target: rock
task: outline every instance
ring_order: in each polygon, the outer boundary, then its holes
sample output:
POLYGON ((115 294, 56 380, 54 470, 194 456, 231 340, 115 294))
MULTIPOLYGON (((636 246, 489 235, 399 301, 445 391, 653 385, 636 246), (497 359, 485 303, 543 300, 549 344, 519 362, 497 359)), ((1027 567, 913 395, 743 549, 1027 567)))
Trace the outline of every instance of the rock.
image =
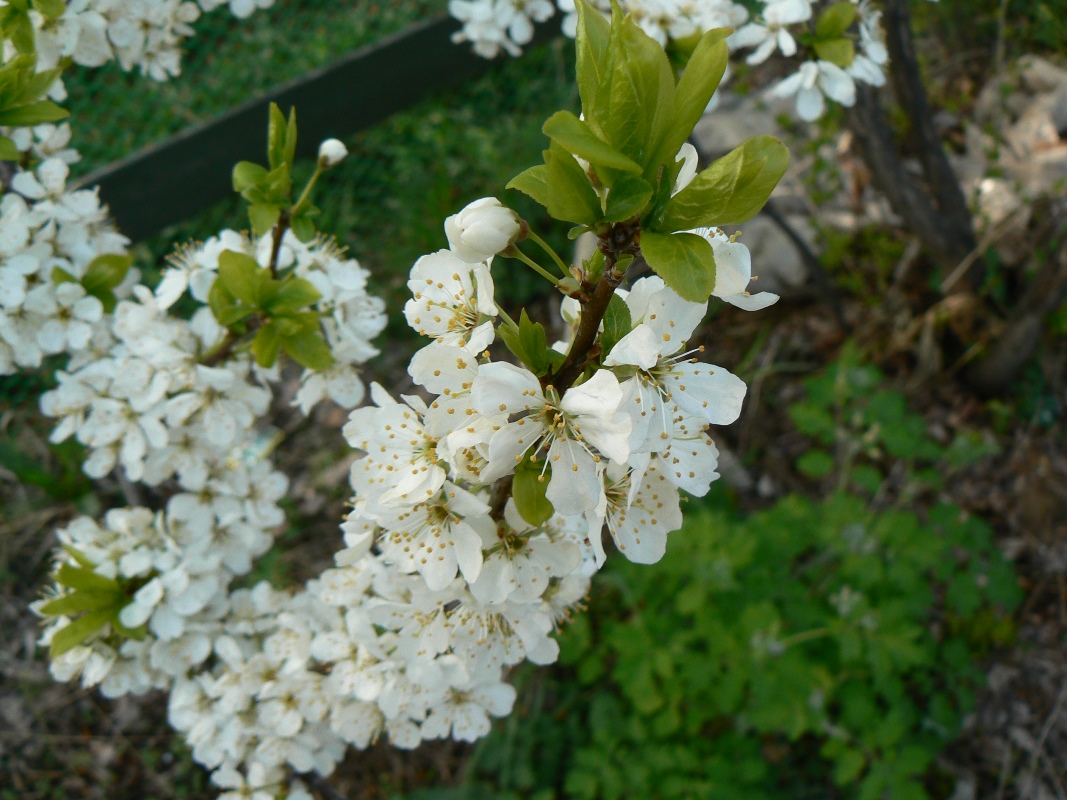
POLYGON ((1060 67, 1036 55, 1027 55, 1020 58, 1017 64, 1021 86, 1032 93, 1052 92, 1067 87, 1067 71, 1060 67))
MULTIPOLYGON (((808 276, 800 254, 792 242, 773 221, 765 216, 758 216, 742 225, 743 234, 740 240, 748 247, 752 255, 753 273, 759 277, 754 291, 767 291, 779 293, 785 289, 802 285, 808 276)), ((790 216, 785 219, 809 244, 813 244, 815 237, 807 217, 790 216)))
POLYGON ((1030 103, 1017 122, 1004 133, 1006 139, 1017 158, 1026 158, 1032 154, 1060 144, 1059 132, 1050 112, 1050 102, 1038 100, 1030 103))
POLYGON ((1032 243, 1028 234, 1028 228, 1031 217, 1030 207, 1018 195, 1007 180, 1000 178, 987 178, 979 182, 977 200, 978 210, 975 221, 981 235, 993 234, 993 243, 1004 262, 1010 265, 1016 265, 1023 262, 1032 251, 1032 243))
POLYGON ((1048 101, 1048 107, 1050 116, 1057 130, 1061 137, 1067 138, 1067 86, 1050 95, 1048 101))

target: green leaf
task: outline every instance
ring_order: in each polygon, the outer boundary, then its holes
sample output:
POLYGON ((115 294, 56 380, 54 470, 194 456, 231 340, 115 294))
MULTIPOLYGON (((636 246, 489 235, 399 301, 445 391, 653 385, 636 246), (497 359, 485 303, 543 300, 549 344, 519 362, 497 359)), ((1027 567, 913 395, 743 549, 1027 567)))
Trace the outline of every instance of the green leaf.
POLYGON ((297 143, 297 127, 295 107, 291 107, 290 113, 286 129, 286 135, 283 156, 286 164, 292 167, 295 161, 295 154, 297 143))
POLYGON ((233 187, 235 191, 244 193, 248 188, 257 187, 266 182, 268 171, 263 166, 247 161, 242 161, 234 166, 232 178, 233 187))
POLYGON ((319 301, 322 297, 321 293, 307 280, 290 275, 281 284, 274 296, 269 303, 265 303, 266 310, 271 313, 282 313, 299 311, 319 301))
POLYGON ((828 7, 822 12, 816 24, 815 33, 818 39, 823 40, 841 37, 855 21, 858 12, 856 4, 848 2, 842 2, 828 7))
POLYGON ((803 474, 811 478, 821 478, 830 474, 833 470, 835 466, 835 462, 832 456, 827 452, 820 450, 811 450, 800 457, 797 462, 797 469, 803 474))
MULTIPOLYGON (((35 32, 33 24, 26 12, 13 14, 9 19, 9 23, 5 27, 5 33, 18 52, 24 54, 32 54, 35 48, 35 32)), ((1 124, 14 124, 12 123, 0 123, 1 124)))
POLYGON ((582 224, 591 224, 599 220, 601 215, 600 201, 585 172, 570 153, 554 143, 549 151, 545 151, 547 187, 547 198, 546 209, 552 217, 559 220, 582 224))
POLYGON ((725 72, 729 54, 725 40, 731 31, 727 27, 707 31, 700 39, 687 65, 678 82, 674 96, 674 117, 673 124, 657 148, 652 165, 670 164, 703 115, 725 72))
POLYGON ((281 338, 276 324, 272 321, 261 327, 253 341, 251 351, 258 365, 265 368, 272 367, 277 360, 281 345, 281 338))
POLYGON ((653 221, 652 229, 661 232, 668 232, 741 223, 753 217, 764 205, 788 167, 789 161, 788 151, 780 141, 770 136, 759 136, 748 140, 730 153, 716 161, 703 171, 681 192, 670 199, 657 219, 653 221))
POLYGON ((524 357, 524 363, 539 377, 547 372, 550 364, 548 354, 547 336, 543 327, 540 323, 534 323, 529 317, 525 309, 523 309, 520 316, 519 327, 519 340, 524 357))
POLYGON ((16 161, 20 159, 21 154, 13 141, 9 137, 0 135, 0 161, 16 161))
POLYGON ((264 270, 255 259, 245 254, 229 250, 225 250, 218 257, 218 280, 230 295, 245 305, 254 309, 259 307, 260 295, 258 287, 259 281, 259 273, 264 270))
POLYGON ((279 219, 281 210, 279 206, 275 204, 265 203, 255 203, 249 206, 249 216, 253 229, 257 236, 261 236, 270 231, 275 225, 279 219))
POLYGON ((95 564, 86 555, 76 548, 68 544, 62 545, 62 549, 70 555, 76 562, 80 566, 91 570, 95 568, 95 564))
POLYGON ((837 38, 815 42, 814 46, 816 53, 820 59, 830 62, 843 69, 852 65, 855 57, 855 49, 852 41, 845 38, 837 38))
POLYGON ((627 16, 617 25, 613 24, 611 43, 613 54, 606 99, 606 113, 602 109, 600 120, 601 134, 614 148, 646 168, 655 168, 650 162, 656 147, 673 122, 675 80, 674 71, 662 47, 644 32, 631 17, 627 16))
POLYGON ((53 635, 50 646, 50 656, 54 658, 80 645, 103 627, 112 621, 114 614, 112 609, 106 608, 90 612, 76 619, 53 635))
POLYGON ((52 282, 57 285, 69 282, 73 282, 77 283, 79 281, 73 275, 60 267, 57 266, 53 268, 51 275, 52 282))
POLYGON ((334 359, 326 342, 318 331, 305 331, 281 337, 280 348, 295 361, 308 369, 319 371, 324 370, 333 365, 334 359))
POLYGON ((601 88, 606 82, 606 76, 611 66, 611 56, 609 45, 612 29, 612 25, 599 10, 593 7, 585 0, 578 0, 576 4, 578 19, 576 35, 576 74, 582 106, 586 120, 600 119, 601 88))
POLYGON ((287 126, 286 119, 279 106, 272 102, 269 108, 268 139, 268 160, 272 171, 285 163, 286 128, 287 126))
POLYGON ((124 594, 120 592, 86 591, 77 591, 62 597, 58 598, 41 607, 40 612, 47 615, 59 616, 103 609, 111 609, 120 608, 127 602, 124 594))
POLYGON ((65 10, 66 4, 64 0, 32 0, 33 7, 47 19, 51 20, 60 17, 65 10))
POLYGON ((636 174, 642 173, 642 167, 631 159, 616 150, 599 138, 585 123, 569 111, 559 111, 547 120, 543 128, 543 132, 570 153, 584 159, 593 165, 606 167, 636 174))
POLYGON ((306 212, 291 218, 290 222, 290 226, 297 239, 303 243, 309 242, 316 236, 317 230, 315 223, 311 218, 311 215, 306 212))
POLYGON ((87 293, 94 296, 99 296, 104 293, 109 293, 121 284, 126 277, 133 262, 133 256, 120 254, 104 254, 95 258, 89 265, 81 281, 87 293))
POLYGON ((861 751, 849 748, 835 759, 833 778, 835 783, 839 786, 843 786, 855 781, 862 772, 866 764, 866 759, 861 751))
POLYGON ((643 179, 635 175, 626 174, 619 177, 608 191, 606 206, 602 219, 607 222, 621 222, 639 216, 648 205, 653 193, 652 186, 643 179))
POLYGON ((517 509, 524 520, 534 527, 539 527, 547 522, 554 515, 554 507, 546 496, 551 471, 546 468, 542 475, 543 463, 534 462, 527 456, 518 466, 513 479, 512 494, 517 509))
POLYGON ((0 110, 0 125, 9 126, 29 126, 57 122, 69 116, 69 112, 51 101, 42 100, 17 107, 0 110))
POLYGON ((514 178, 507 184, 506 188, 517 190, 531 197, 534 201, 547 208, 550 201, 548 186, 548 167, 544 165, 537 165, 524 171, 514 178))
POLYGON ((75 590, 81 590, 111 592, 117 592, 121 591, 117 582, 96 573, 90 569, 74 566, 68 563, 63 563, 55 575, 56 582, 75 590))
POLYGON ((604 329, 600 336, 602 356, 607 356, 618 341, 632 331, 632 320, 629 308, 623 299, 617 295, 613 295, 603 318, 604 329))
POLYGON ((695 302, 703 302, 707 300, 715 286, 715 262, 712 247, 705 238, 690 233, 667 234, 648 232, 642 232, 640 242, 643 256, 653 271, 663 279, 665 283, 684 299, 695 302))

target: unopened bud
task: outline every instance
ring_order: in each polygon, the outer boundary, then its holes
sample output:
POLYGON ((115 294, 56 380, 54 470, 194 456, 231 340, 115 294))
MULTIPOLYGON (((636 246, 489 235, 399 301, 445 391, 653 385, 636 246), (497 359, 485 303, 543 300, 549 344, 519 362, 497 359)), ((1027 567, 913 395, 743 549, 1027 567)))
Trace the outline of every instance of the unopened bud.
POLYGON ((452 252, 464 261, 470 263, 478 263, 505 251, 528 232, 528 228, 524 229, 521 218, 495 198, 489 197, 474 201, 457 214, 446 219, 445 230, 452 252))
POLYGON ((318 159, 319 164, 323 169, 328 169, 340 163, 348 154, 347 149, 343 143, 336 139, 327 139, 320 144, 318 159))

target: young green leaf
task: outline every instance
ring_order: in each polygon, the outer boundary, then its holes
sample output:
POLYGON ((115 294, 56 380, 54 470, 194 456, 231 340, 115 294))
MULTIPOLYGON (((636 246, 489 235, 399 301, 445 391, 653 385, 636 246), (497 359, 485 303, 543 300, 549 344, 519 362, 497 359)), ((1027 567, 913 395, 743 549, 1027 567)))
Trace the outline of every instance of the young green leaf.
POLYGON ((32 0, 32 6, 44 17, 49 20, 56 19, 62 15, 66 8, 65 0, 32 0))
POLYGON ((727 27, 707 31, 699 40, 678 82, 674 95, 674 123, 666 132, 650 164, 655 166, 671 163, 705 112, 710 101, 721 81, 726 68, 729 52, 725 40, 731 31, 727 27))
POLYGON ((290 222, 290 226, 294 234, 300 242, 306 243, 314 239, 317 232, 316 224, 311 218, 312 214, 305 212, 291 218, 290 222))
POLYGON ((617 295, 613 295, 603 318, 604 329, 600 336, 601 350, 601 356, 607 356, 615 345, 630 332, 633 326, 629 308, 623 299, 617 295))
POLYGON ((547 187, 547 210, 552 217, 559 220, 582 224, 590 224, 599 220, 601 215, 600 200, 593 188, 587 175, 571 154, 553 142, 551 149, 545 152, 547 187))
POLYGON ((673 69, 662 47, 644 32, 630 17, 626 17, 617 26, 613 24, 611 47, 614 52, 607 91, 607 113, 602 125, 604 137, 613 147, 646 168, 653 169, 655 165, 650 164, 656 146, 673 123, 675 78, 673 69))
POLYGON ((126 596, 120 592, 88 591, 77 591, 56 599, 39 608, 42 614, 56 616, 67 615, 103 609, 121 608, 126 602, 126 596))
POLYGON ((269 109, 268 138, 268 161, 272 171, 285 163, 286 127, 286 119, 279 106, 272 102, 269 109))
POLYGON ((102 293, 112 291, 122 283, 133 263, 133 256, 120 254, 104 254, 95 258, 89 265, 80 282, 88 294, 98 296, 102 293))
POLYGON ((550 201, 548 186, 548 167, 544 165, 537 165, 524 171, 511 180, 507 185, 506 189, 514 189, 525 194, 541 205, 547 208, 550 201))
POLYGON ((290 275, 283 281, 271 300, 264 303, 264 308, 271 313, 289 313, 301 310, 319 301, 322 297, 321 293, 307 280, 290 275))
POLYGON ((219 255, 218 280, 229 294, 246 306, 254 309, 259 307, 260 301, 258 274, 263 270, 256 260, 245 254, 230 250, 226 250, 219 255))
POLYGON ((848 67, 853 63, 855 56, 855 50, 853 42, 846 38, 837 38, 814 42, 814 46, 816 53, 820 59, 830 62, 843 69, 848 67))
POLYGON ((16 161, 20 159, 21 154, 13 140, 6 136, 0 135, 0 161, 16 161))
POLYGON ((715 286, 715 264, 714 253, 710 244, 705 238, 691 233, 661 234, 646 231, 642 233, 640 243, 643 256, 653 271, 663 279, 665 283, 684 299, 695 302, 703 302, 707 300, 715 286))
POLYGON ((54 658, 82 644, 103 627, 112 621, 114 614, 112 609, 106 608, 89 612, 73 621, 68 625, 53 635, 50 646, 50 656, 54 658))
POLYGON ((117 582, 96 573, 90 569, 74 566, 68 563, 63 563, 55 575, 56 582, 75 590, 81 590, 111 592, 117 592, 121 591, 117 582))
POLYGON ((242 161, 234 166, 232 178, 233 187, 235 191, 243 193, 250 188, 259 186, 265 183, 268 175, 268 170, 262 166, 248 161, 242 161))
POLYGON ((646 209, 653 193, 652 186, 641 178, 635 175, 625 174, 618 178, 608 191, 605 210, 602 217, 604 222, 621 222, 640 215, 646 209))
POLYGON ((281 339, 278 329, 278 325, 272 320, 259 329, 253 341, 251 351, 258 365, 265 368, 272 367, 277 360, 281 345, 281 339))
POLYGON ((259 236, 264 235, 274 227, 280 216, 281 210, 278 205, 266 203, 255 203, 249 206, 249 216, 254 232, 259 236))
POLYGON ((548 119, 543 127, 543 132, 569 152, 588 161, 590 164, 637 174, 642 172, 641 166, 603 141, 581 120, 569 111, 560 111, 548 119))
POLYGON ((308 369, 319 371, 324 370, 333 365, 334 360, 330 349, 319 332, 303 330, 297 333, 282 337, 280 343, 281 349, 295 361, 308 369))
POLYGON ((597 121, 601 118, 601 88, 606 84, 606 77, 611 68, 612 55, 609 47, 612 25, 599 10, 593 7, 585 0, 577 0, 578 21, 576 35, 576 72, 582 106, 586 120, 592 122, 598 132, 602 132, 597 121))
POLYGON ((11 108, 0 110, 0 125, 7 126, 29 126, 57 122, 69 116, 69 112, 51 101, 45 100, 35 102, 11 108))
POLYGON ((842 2, 827 7, 822 13, 816 23, 815 34, 818 39, 824 40, 842 37, 856 19, 858 12, 857 6, 849 2, 842 2))
POLYGON ((716 161, 703 171, 683 190, 669 200, 650 228, 658 232, 671 232, 741 223, 751 218, 763 207, 788 167, 789 161, 788 151, 780 141, 770 136, 758 136, 748 140, 730 153, 716 161))
POLYGON ((517 509, 524 520, 532 526, 538 527, 546 523, 555 513, 553 505, 547 498, 546 494, 551 473, 547 468, 542 472, 545 464, 534 462, 527 456, 518 466, 513 479, 512 494, 517 509))

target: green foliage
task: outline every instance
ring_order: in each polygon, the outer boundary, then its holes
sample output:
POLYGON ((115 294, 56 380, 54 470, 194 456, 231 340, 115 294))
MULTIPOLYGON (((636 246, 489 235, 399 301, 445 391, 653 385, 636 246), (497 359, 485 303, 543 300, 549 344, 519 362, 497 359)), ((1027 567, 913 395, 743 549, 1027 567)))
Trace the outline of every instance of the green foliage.
POLYGON ((600 338, 601 354, 604 358, 610 353, 615 344, 632 330, 633 325, 629 307, 622 298, 617 295, 613 295, 609 304, 603 320, 604 329, 600 338))
POLYGON ((233 335, 249 337, 251 350, 260 366, 271 367, 282 350, 302 366, 318 371, 332 366, 333 359, 322 333, 318 312, 307 309, 322 297, 310 282, 291 274, 279 279, 249 255, 232 251, 223 251, 219 257, 219 272, 209 294, 209 305, 219 324, 228 327, 233 335))
POLYGON ((929 438, 923 417, 909 410, 902 394, 886 387, 884 376, 877 368, 863 364, 854 345, 848 343, 835 364, 805 381, 806 399, 791 406, 787 413, 799 431, 812 439, 815 447, 804 454, 797 463, 799 472, 813 479, 835 478, 837 486, 870 496, 883 490, 890 469, 897 464, 900 477, 896 485, 902 502, 924 492, 939 490, 952 473, 999 451, 995 441, 976 433, 962 433, 944 447, 929 438))
POLYGON ((548 484, 551 477, 551 466, 546 463, 538 463, 533 456, 528 456, 517 466, 513 482, 512 496, 517 509, 524 520, 532 526, 539 527, 548 521, 556 511, 546 495, 548 484))
MULTIPOLYGON (((5 38, 12 41, 21 53, 0 66, 0 126, 29 126, 60 121, 68 116, 68 112, 44 97, 59 75, 61 70, 55 69, 36 72, 36 58, 33 52, 33 29, 28 16, 28 3, 24 9, 17 3, 12 3, 0 9, 0 28, 5 38)), ((17 160, 21 154, 8 136, 0 136, 0 160, 17 160)))
POLYGON ((511 352, 538 377, 543 376, 563 361, 563 355, 548 347, 547 334, 541 324, 532 322, 523 308, 517 328, 510 325, 500 325, 497 333, 511 352))
POLYGON ((704 237, 689 233, 670 234, 651 232, 644 232, 641 237, 642 252, 648 264, 677 294, 688 301, 703 302, 708 298, 715 285, 715 266, 714 253, 710 244, 704 237))
POLYGON ((73 547, 65 547, 77 564, 63 563, 54 575, 55 582, 68 591, 46 603, 38 610, 46 616, 66 616, 72 618, 71 622, 53 635, 50 645, 50 656, 54 658, 80 645, 108 626, 115 637, 142 640, 146 632, 144 627, 133 629, 123 626, 118 618, 121 610, 130 603, 134 593, 152 577, 134 580, 105 577, 95 572, 93 563, 73 547))
POLYGON ((610 22, 584 1, 579 0, 576 45, 577 80, 582 103, 583 119, 568 111, 557 112, 547 120, 542 131, 552 140, 541 164, 526 170, 508 184, 544 206, 550 216, 606 236, 614 225, 641 222, 643 255, 651 268, 682 296, 695 301, 706 301, 714 287, 714 260, 710 246, 692 241, 696 237, 672 234, 694 228, 742 222, 758 212, 789 164, 785 147, 770 137, 757 137, 711 167, 672 200, 671 193, 680 167, 675 156, 706 108, 723 75, 727 61, 726 28, 709 31, 671 54, 676 59, 688 57, 689 62, 679 79, 666 52, 615 5, 610 22))
POLYGON ((788 167, 789 161, 788 151, 780 141, 771 136, 758 136, 750 139, 713 163, 696 177, 686 188, 668 201, 660 213, 653 217, 653 230, 670 232, 702 227, 713 227, 744 222, 754 216, 764 205, 788 167))

